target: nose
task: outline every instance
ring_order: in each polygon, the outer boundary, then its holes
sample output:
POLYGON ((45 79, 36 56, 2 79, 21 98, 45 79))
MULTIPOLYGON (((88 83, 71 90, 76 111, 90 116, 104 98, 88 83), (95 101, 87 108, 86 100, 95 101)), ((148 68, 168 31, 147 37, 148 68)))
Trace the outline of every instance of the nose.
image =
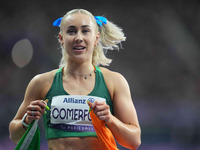
POLYGON ((78 32, 76 37, 75 38, 75 42, 80 43, 83 41, 83 37, 81 33, 79 32, 78 32))

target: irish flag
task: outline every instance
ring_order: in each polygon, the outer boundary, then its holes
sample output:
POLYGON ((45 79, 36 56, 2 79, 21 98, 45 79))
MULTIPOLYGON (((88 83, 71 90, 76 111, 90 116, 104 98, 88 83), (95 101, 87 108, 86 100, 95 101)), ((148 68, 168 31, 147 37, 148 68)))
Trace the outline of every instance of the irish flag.
POLYGON ((36 120, 34 121, 30 124, 28 129, 27 129, 25 133, 17 145, 15 149, 16 150, 40 150, 40 132, 38 126, 38 121, 40 120, 36 120))

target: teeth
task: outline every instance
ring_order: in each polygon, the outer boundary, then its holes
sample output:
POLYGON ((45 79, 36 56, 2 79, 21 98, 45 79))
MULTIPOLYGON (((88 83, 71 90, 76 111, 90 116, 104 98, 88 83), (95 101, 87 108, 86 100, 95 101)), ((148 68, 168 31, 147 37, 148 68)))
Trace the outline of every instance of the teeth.
POLYGON ((84 47, 74 47, 74 49, 78 49, 78 50, 86 48, 84 47))

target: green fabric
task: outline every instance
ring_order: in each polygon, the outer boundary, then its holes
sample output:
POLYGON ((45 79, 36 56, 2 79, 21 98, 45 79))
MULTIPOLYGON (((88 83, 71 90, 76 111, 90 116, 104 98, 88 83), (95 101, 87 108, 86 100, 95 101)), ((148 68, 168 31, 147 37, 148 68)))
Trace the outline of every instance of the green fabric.
POLYGON ((38 126, 38 120, 37 120, 35 121, 34 121, 30 124, 28 129, 27 129, 25 133, 17 145, 15 149, 16 150, 40 150, 40 132, 38 126))
MULTIPOLYGON (((46 139, 58 138, 65 137, 81 137, 92 136, 97 137, 97 136, 95 132, 76 132, 64 131, 59 129, 51 128, 50 125, 50 111, 47 111, 47 113, 43 115, 43 117, 45 128, 45 133, 46 139)), ((92 96, 96 96, 101 97, 106 99, 106 103, 110 106, 111 114, 113 111, 113 106, 112 104, 110 95, 105 82, 104 79, 103 75, 99 67, 95 67, 96 69, 96 73, 95 86, 93 90, 90 94, 87 95, 92 96)), ((47 104, 50 109, 51 107, 51 105, 52 97, 60 95, 70 95, 64 90, 63 86, 62 77, 62 69, 64 68, 60 68, 56 73, 51 87, 47 94, 45 99, 47 99, 49 100, 47 104)))

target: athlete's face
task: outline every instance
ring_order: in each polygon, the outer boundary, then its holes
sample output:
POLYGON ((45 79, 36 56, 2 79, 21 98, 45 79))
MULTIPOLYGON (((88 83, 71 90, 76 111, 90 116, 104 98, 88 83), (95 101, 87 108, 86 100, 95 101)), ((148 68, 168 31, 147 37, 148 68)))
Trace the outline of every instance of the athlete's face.
POLYGON ((98 42, 99 38, 99 34, 95 32, 95 27, 96 27, 89 16, 81 13, 77 13, 67 17, 65 23, 63 27, 63 30, 61 34, 59 34, 60 41, 62 45, 66 51, 70 60, 80 63, 87 61, 92 61, 92 56, 94 48, 94 47, 98 42))

